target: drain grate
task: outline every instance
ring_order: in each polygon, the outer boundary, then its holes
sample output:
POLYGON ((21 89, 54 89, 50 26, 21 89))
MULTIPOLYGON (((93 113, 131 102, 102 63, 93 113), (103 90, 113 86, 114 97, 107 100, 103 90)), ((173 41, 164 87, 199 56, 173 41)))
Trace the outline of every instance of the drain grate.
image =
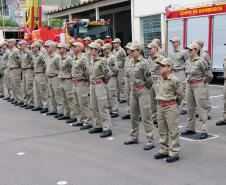
POLYGON ((218 138, 220 136, 208 133, 208 138, 200 140, 200 138, 201 132, 196 132, 196 134, 188 135, 184 136, 180 136, 181 139, 189 141, 205 141, 206 140, 218 138))

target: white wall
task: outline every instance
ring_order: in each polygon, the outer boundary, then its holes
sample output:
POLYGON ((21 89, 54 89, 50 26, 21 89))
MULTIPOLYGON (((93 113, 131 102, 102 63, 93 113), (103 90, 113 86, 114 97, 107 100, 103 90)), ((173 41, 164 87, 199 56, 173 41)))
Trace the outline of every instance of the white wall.
POLYGON ((148 16, 151 15, 160 14, 164 12, 165 11, 165 7, 172 5, 178 7, 180 6, 181 8, 184 7, 191 6, 197 4, 199 5, 212 2, 209 0, 164 0, 131 0, 131 4, 132 22, 132 34, 133 40, 136 40, 142 42, 141 38, 140 27, 140 17, 148 16))

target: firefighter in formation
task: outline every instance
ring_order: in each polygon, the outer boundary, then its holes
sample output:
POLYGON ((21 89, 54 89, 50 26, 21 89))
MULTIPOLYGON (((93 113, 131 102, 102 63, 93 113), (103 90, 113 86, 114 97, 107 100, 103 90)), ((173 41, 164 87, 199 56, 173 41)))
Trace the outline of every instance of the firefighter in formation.
MULTIPOLYGON (((187 114, 188 120, 186 129, 182 131, 180 135, 189 135, 196 134, 195 123, 197 115, 202 129, 200 139, 208 139, 208 120, 211 106, 209 101, 208 84, 213 78, 209 56, 202 49, 204 44, 202 40, 197 39, 183 50, 180 45, 180 38, 176 37, 170 39, 173 50, 172 56, 168 56, 160 46, 160 39, 154 39, 146 46, 149 54, 148 60, 144 59, 142 45, 137 42, 130 42, 123 49, 120 38, 115 38, 112 43, 104 43, 99 39, 93 42, 90 37, 86 37, 83 42, 70 39, 69 44, 59 43, 49 40, 45 42, 39 40, 28 46, 27 42, 22 40, 17 43, 15 39, 6 40, 1 45, 0 84, 0 97, 14 105, 33 111, 37 111, 48 116, 52 116, 82 130, 88 129, 89 134, 95 134, 99 133, 101 138, 112 137, 112 119, 119 116, 119 103, 127 103, 127 110, 122 119, 131 119, 131 130, 128 139, 124 141, 125 145, 137 144, 139 140, 139 123, 143 123, 146 136, 146 140, 143 150, 152 150, 155 146, 154 138, 158 128, 160 149, 154 156, 155 160, 166 158, 167 163, 179 160, 180 143, 179 138, 179 115, 187 114)), ((224 118, 216 124, 223 126, 226 122, 224 118)))

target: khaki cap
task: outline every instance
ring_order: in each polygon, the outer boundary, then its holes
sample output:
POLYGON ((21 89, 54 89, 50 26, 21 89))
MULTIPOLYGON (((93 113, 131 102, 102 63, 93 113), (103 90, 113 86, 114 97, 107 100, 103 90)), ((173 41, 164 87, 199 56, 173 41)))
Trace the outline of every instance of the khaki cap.
POLYGON ((57 43, 51 40, 47 40, 45 43, 45 46, 52 46, 56 47, 57 45, 57 43))
POLYGON ((98 39, 94 41, 96 42, 94 43, 98 43, 100 44, 104 41, 102 39, 98 39))
POLYGON ((39 39, 36 41, 42 45, 44 42, 42 39, 39 39))
POLYGON ((80 42, 74 42, 70 45, 77 47, 81 47, 80 48, 84 49, 84 44, 80 42))
POLYGON ((71 44, 76 41, 75 40, 75 38, 74 40, 73 38, 68 41, 70 44, 71 44))
POLYGON ((90 37, 86 37, 82 40, 86 41, 87 40, 91 41, 92 39, 90 37))
POLYGON ((170 39, 170 42, 180 42, 180 38, 178 37, 174 37, 170 39))
POLYGON ((60 48, 68 49, 68 45, 64 43, 59 43, 58 42, 57 47, 60 48))
POLYGON ((152 40, 152 42, 156 42, 159 46, 160 44, 160 39, 156 38, 152 40))
POLYGON ((112 42, 113 43, 121 43, 121 40, 119 38, 115 38, 112 42))
POLYGON ((16 39, 13 38, 11 39, 6 40, 9 42, 13 42, 16 43, 16 39))
POLYGON ((157 44, 157 43, 152 41, 152 42, 148 44, 147 48, 152 49, 150 48, 156 47, 154 48, 159 48, 159 44, 157 44))
POLYGON ((197 39, 193 41, 195 42, 201 46, 204 46, 204 42, 200 39, 197 39))
POLYGON ((104 43, 103 49, 112 49, 112 45, 110 43, 106 43, 105 45, 104 43))
POLYGON ((157 61, 157 63, 162 65, 167 66, 168 65, 169 66, 173 66, 173 60, 169 58, 166 58, 160 61, 157 61))
POLYGON ((126 49, 130 49, 129 48, 132 44, 132 42, 128 42, 130 43, 126 43, 128 44, 125 46, 126 49))
POLYGON ((2 45, 8 45, 10 44, 6 41, 3 41, 2 45))
POLYGON ((193 42, 188 46, 187 45, 186 49, 197 49, 198 50, 200 46, 195 42, 193 42))
POLYGON ((28 43, 24 40, 21 40, 18 44, 21 45, 26 44, 28 43))
POLYGON ((127 49, 134 50, 142 50, 142 46, 138 43, 132 43, 130 47, 127 49))
POLYGON ((41 47, 41 44, 37 41, 35 42, 31 45, 32 48, 37 47, 41 47))
POLYGON ((93 42, 87 46, 89 46, 89 47, 94 49, 101 50, 102 48, 100 44, 99 43, 95 43, 93 42))

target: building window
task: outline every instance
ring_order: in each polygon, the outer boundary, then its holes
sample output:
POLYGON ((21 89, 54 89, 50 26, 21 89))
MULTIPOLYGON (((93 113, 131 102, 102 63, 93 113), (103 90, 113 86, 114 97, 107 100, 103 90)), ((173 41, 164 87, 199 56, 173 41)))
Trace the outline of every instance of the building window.
POLYGON ((6 0, 1 0, 0 3, 0 14, 1 18, 3 16, 9 16, 9 9, 6 3, 6 0))
POLYGON ((159 14, 160 15, 156 15, 144 17, 141 18, 141 37, 143 41, 144 47, 144 54, 146 58, 148 55, 148 51, 146 47, 150 41, 151 41, 155 38, 159 38, 161 41, 161 15, 159 14))

